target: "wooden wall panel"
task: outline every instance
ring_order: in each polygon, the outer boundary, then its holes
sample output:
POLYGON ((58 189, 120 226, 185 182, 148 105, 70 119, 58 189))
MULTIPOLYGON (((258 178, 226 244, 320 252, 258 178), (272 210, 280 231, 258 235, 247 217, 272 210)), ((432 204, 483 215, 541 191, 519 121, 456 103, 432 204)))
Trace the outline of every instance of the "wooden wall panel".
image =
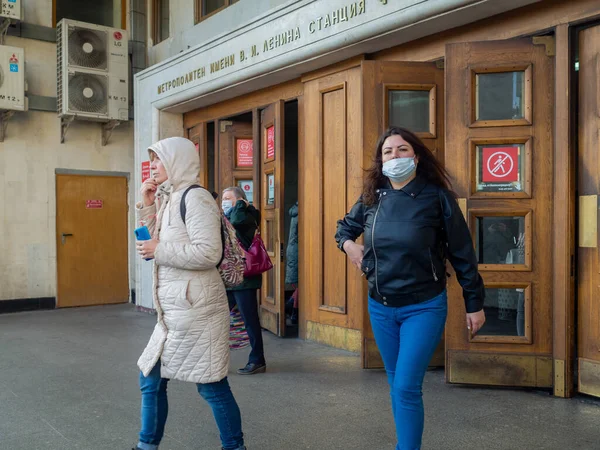
POLYGON ((299 78, 291 81, 257 91, 223 102, 192 111, 184 114, 184 128, 189 129, 201 122, 209 122, 224 117, 233 116, 242 113, 249 112, 256 108, 262 108, 278 100, 293 100, 303 95, 303 85, 299 78))
POLYGON ((321 93, 321 138, 322 146, 321 151, 323 163, 322 181, 323 201, 323 258, 321 262, 324 276, 323 291, 321 308, 328 308, 336 312, 346 312, 347 308, 346 284, 347 280, 346 268, 347 258, 337 247, 336 243, 331 236, 331 231, 336 229, 336 222, 346 214, 346 198, 345 191, 339 187, 346 179, 346 94, 345 83, 330 90, 321 93))
POLYGON ((371 59, 393 61, 432 61, 443 58, 445 54, 445 45, 451 43, 509 39, 529 35, 540 34, 560 24, 571 24, 600 17, 600 5, 597 0, 543 0, 543 8, 537 3, 460 27, 387 49, 374 54, 371 59))
POLYGON ((589 211, 579 207, 579 221, 583 222, 591 217, 591 226, 588 232, 592 236, 579 235, 577 283, 578 287, 577 307, 578 311, 577 326, 577 356, 579 360, 579 391, 591 395, 600 396, 600 386, 597 375, 600 371, 600 299, 599 295, 600 277, 600 256, 598 248, 597 231, 597 201, 595 197, 600 193, 600 157, 598 153, 598 140, 600 133, 600 91, 599 87, 600 69, 600 25, 583 30, 578 36, 579 48, 579 72, 578 157, 578 196, 588 196, 593 202, 589 211), (584 247, 584 239, 589 241, 593 247, 584 247))

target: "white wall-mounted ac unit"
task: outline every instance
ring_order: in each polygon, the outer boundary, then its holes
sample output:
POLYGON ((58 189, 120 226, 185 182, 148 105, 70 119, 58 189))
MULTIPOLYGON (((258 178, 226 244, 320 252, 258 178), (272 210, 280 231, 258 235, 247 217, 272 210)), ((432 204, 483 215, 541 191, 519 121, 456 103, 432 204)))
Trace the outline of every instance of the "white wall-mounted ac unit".
POLYGON ((0 17, 8 18, 14 21, 22 21, 22 0, 1 0, 0 17))
POLYGON ((57 26, 57 54, 58 88, 57 92, 58 112, 61 117, 71 117, 78 119, 107 122, 112 121, 127 121, 129 117, 129 77, 128 40, 126 31, 112 28, 63 19, 57 26))
POLYGON ((0 45, 0 110, 25 111, 27 106, 25 95, 25 78, 24 74, 25 62, 25 56, 24 49, 0 45))

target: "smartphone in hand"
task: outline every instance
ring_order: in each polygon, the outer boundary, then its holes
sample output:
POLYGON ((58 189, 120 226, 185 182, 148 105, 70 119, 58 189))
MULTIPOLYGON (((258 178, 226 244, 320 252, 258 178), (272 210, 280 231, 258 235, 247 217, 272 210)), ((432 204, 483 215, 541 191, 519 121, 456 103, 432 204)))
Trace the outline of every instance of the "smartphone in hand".
MULTIPOLYGON (((147 227, 148 226, 141 226, 143 227, 136 228, 134 231, 135 236, 138 241, 150 240, 151 236, 147 227)), ((146 261, 152 260, 154 258, 145 258, 146 261)))

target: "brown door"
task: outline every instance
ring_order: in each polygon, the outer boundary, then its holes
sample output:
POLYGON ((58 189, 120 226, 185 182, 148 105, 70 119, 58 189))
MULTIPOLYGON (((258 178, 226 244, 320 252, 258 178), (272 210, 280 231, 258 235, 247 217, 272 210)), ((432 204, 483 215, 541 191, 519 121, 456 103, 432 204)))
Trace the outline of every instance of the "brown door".
MULTIPOLYGON (((432 63, 363 61, 362 66, 363 88, 363 129, 364 167, 371 167, 373 154, 379 135, 390 126, 401 126, 415 132, 440 160, 444 161, 444 71, 432 63)), ((372 332, 367 308, 364 308, 363 323, 363 367, 368 368, 377 368, 383 366, 372 332)), ((444 366, 444 343, 443 338, 432 360, 431 365, 444 366)))
POLYGON ((253 191, 254 182, 253 177, 254 173, 253 166, 254 161, 253 154, 253 131, 251 122, 244 122, 232 120, 219 120, 217 129, 218 137, 218 169, 219 179, 218 186, 219 190, 218 193, 221 194, 223 189, 234 186, 240 186, 245 192, 250 202, 254 204, 253 191))
POLYGON ((544 45, 535 45, 532 38, 514 40, 453 44, 446 46, 446 166, 452 177, 459 202, 469 224, 486 289, 485 311, 487 322, 477 336, 472 337, 467 333, 462 292, 453 275, 449 291, 449 312, 446 330, 446 377, 449 382, 490 385, 552 387, 552 236, 553 122, 554 62, 544 45))
POLYGON ((363 106, 361 61, 357 61, 355 66, 345 70, 305 77, 303 95, 300 102, 299 162, 299 267, 300 335, 307 339, 355 352, 360 352, 362 345, 363 309, 366 305, 366 286, 360 273, 337 247, 334 237, 339 219, 343 217, 361 195, 363 175, 362 110, 363 106))
POLYGON ((208 132, 206 123, 203 122, 188 130, 188 138, 195 144, 199 154, 200 164, 200 169, 199 178, 201 186, 202 186, 208 189, 213 189, 213 187, 209 185, 209 172, 215 168, 209 168, 208 147, 208 132))
POLYGON ((122 303, 129 300, 128 275, 127 181, 124 177, 67 175, 56 175, 57 207, 57 229, 58 307, 67 307, 122 303))
POLYGON ((578 179, 579 204, 578 269, 578 356, 579 392, 600 397, 600 268, 598 250, 598 205, 600 160, 598 154, 600 123, 600 103, 598 81, 600 77, 600 26, 582 30, 579 36, 579 152, 578 179))
POLYGON ((284 101, 279 101, 261 111, 260 120, 261 200, 261 229, 264 242, 274 267, 263 275, 263 284, 260 295, 260 316, 262 327, 279 336, 285 336, 284 289, 284 272, 285 272, 283 240, 284 224, 284 129, 284 101))

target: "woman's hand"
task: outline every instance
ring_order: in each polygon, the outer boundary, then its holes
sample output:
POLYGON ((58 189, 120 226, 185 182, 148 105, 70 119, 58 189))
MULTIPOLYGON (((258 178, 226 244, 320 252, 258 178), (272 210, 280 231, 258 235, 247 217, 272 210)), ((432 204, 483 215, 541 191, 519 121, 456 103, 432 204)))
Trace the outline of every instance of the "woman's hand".
POLYGON ((347 240, 343 245, 343 248, 345 252, 350 259, 353 265, 355 265, 359 270, 363 270, 361 268, 364 252, 364 246, 357 244, 351 240, 347 240))
POLYGON ((143 259, 150 259, 154 258, 155 251, 157 246, 159 242, 157 239, 153 239, 149 240, 141 241, 136 241, 137 250, 140 255, 143 259))
POLYGON ((149 178, 143 183, 141 187, 140 192, 142 196, 142 200, 145 207, 153 205, 155 201, 157 189, 158 189, 158 184, 153 178, 149 178))
POLYGON ((467 324, 467 328, 470 333, 470 337, 475 336, 480 329, 481 329, 485 322, 485 314, 483 309, 474 313, 467 313, 466 318, 467 324))

